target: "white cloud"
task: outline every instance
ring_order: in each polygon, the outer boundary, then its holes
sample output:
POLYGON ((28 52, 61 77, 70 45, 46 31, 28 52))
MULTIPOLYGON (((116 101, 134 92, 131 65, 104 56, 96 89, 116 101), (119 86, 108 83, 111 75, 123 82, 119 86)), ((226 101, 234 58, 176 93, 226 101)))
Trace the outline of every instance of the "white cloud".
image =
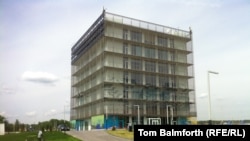
POLYGON ((22 79, 26 81, 36 82, 41 83, 53 83, 59 79, 54 75, 50 73, 46 72, 37 72, 27 71, 22 74, 22 79))
POLYGON ((47 116, 51 116, 57 114, 57 111, 54 109, 50 109, 49 111, 45 112, 45 114, 43 115, 47 116))
POLYGON ((15 93, 16 90, 10 87, 5 84, 1 84, 0 89, 0 94, 11 94, 15 93))
POLYGON ((208 96, 207 93, 202 93, 197 97, 202 99, 207 97, 208 96))
POLYGON ((37 114, 37 112, 35 111, 30 111, 32 112, 28 112, 24 115, 31 117, 38 115, 37 114))
POLYGON ((14 119, 20 116, 16 114, 14 115, 10 114, 4 111, 2 111, 1 113, 0 111, 0 115, 5 117, 8 121, 10 119, 14 119))
POLYGON ((2 112, 0 112, 0 115, 5 116, 6 114, 4 111, 2 112))

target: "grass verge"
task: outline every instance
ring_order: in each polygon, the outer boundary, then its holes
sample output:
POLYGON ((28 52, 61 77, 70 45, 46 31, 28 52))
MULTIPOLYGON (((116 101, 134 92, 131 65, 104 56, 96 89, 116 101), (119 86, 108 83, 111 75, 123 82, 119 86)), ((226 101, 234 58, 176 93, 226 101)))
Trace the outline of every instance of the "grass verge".
MULTIPOLYGON (((22 133, 11 133, 3 135, 0 136, 0 141, 37 141, 37 132, 24 132, 22 133)), ((59 131, 54 131, 52 132, 45 132, 44 135, 44 140, 47 141, 82 141, 78 139, 59 131)))
POLYGON ((107 131, 109 134, 123 138, 129 139, 132 140, 134 135, 133 136, 133 132, 129 132, 128 130, 124 129, 118 129, 116 130, 107 130, 107 131))

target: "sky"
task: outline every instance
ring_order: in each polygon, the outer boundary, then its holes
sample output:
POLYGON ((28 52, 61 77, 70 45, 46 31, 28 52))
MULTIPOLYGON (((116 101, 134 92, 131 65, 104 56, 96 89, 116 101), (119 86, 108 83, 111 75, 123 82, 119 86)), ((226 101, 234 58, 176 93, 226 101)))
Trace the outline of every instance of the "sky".
POLYGON ((239 120, 250 119, 250 34, 250 1, 246 0, 125 0, 54 0, 0 0, 0 112, 9 122, 13 122, 17 119, 22 123, 26 123, 31 124, 52 119, 53 118, 69 120, 70 107, 71 65, 71 48, 99 16, 102 12, 103 8, 108 12, 184 30, 192 29, 193 33, 194 72, 197 115, 198 120, 209 120, 209 108, 211 108, 211 119, 216 120, 239 120), (211 107, 209 106, 208 89, 208 84, 210 84, 211 107), (214 71, 220 74, 209 74, 210 81, 208 83, 208 71, 214 71))

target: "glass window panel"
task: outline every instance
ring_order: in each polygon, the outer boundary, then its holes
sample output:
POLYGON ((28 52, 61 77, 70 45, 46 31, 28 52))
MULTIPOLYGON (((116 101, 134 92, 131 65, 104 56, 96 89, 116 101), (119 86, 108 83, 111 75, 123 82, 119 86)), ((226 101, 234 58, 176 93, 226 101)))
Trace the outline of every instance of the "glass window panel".
POLYGON ((161 46, 167 47, 168 43, 167 41, 169 40, 166 38, 160 37, 156 38, 158 39, 158 45, 161 46))
POLYGON ((145 57, 151 58, 155 58, 155 49, 147 48, 145 48, 145 57))
POLYGON ((142 70, 142 61, 137 59, 132 59, 131 62, 131 69, 140 70, 142 70))
POLYGON ((130 32, 131 34, 131 40, 133 41, 142 42, 142 33, 136 31, 132 31, 130 32))

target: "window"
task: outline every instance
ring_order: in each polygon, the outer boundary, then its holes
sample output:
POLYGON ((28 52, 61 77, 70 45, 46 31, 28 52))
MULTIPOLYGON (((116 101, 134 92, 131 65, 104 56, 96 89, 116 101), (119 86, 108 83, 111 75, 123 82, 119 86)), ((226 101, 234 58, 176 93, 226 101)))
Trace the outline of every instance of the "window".
POLYGON ((151 58, 155 58, 155 49, 147 48, 145 48, 145 57, 151 58))
POLYGON ((143 92, 142 88, 138 87, 134 87, 130 90, 132 90, 132 98, 135 99, 143 99, 143 92))
POLYGON ((167 81, 169 81, 168 78, 169 77, 163 76, 159 76, 159 84, 161 87, 168 88, 169 86, 169 82, 167 81))
POLYGON ((174 48, 174 39, 170 39, 170 48, 174 48))
POLYGON ((168 43, 167 40, 169 39, 161 37, 160 37, 156 38, 158 39, 158 45, 161 46, 167 47, 168 43))
POLYGON ((157 94, 157 90, 154 88, 148 87, 146 90, 146 99, 149 100, 156 100, 157 94))
POLYGON ((127 29, 123 29, 123 39, 126 39, 127 41, 128 37, 128 30, 127 29))
POLYGON ((124 54, 128 54, 128 44, 124 43, 123 46, 123 52, 124 54))
POLYGON ((124 89, 124 98, 127 99, 128 97, 128 86, 125 86, 124 89))
POLYGON ((145 70, 151 72, 156 72, 156 64, 153 62, 145 62, 145 70))
POLYGON ((158 66, 158 70, 160 73, 164 73, 167 74, 168 72, 168 64, 163 64, 159 63, 158 66))
POLYGON ((169 55, 170 55, 170 59, 171 61, 175 61, 175 53, 174 52, 170 52, 169 55))
POLYGON ((131 83, 134 84, 142 84, 143 76, 141 73, 131 73, 131 83))
POLYGON ((145 35, 145 43, 150 44, 154 44, 155 40, 154 42, 155 38, 154 40, 154 35, 152 33, 148 33, 146 34, 145 35))
POLYGON ((156 76, 154 75, 146 75, 145 79, 146 77, 146 85, 152 86, 156 86, 156 76))
POLYGON ((138 70, 142 70, 142 61, 137 59, 132 59, 131 62, 131 69, 138 70))
POLYGON ((133 41, 142 42, 142 33, 135 31, 131 31, 131 40, 133 41))
POLYGON ((147 114, 152 115, 157 115, 157 105, 154 103, 150 103, 146 105, 146 108, 147 114))
POLYGON ((142 47, 134 45, 132 45, 131 50, 132 55, 138 56, 142 56, 142 47))
POLYGON ((160 92, 160 100, 164 101, 169 100, 169 96, 170 94, 168 90, 164 90, 160 92))
POLYGON ((123 68, 129 69, 128 68, 128 58, 123 58, 123 68))
POLYGON ((170 67, 170 74, 175 74, 175 65, 171 64, 170 67))
POLYGON ((126 83, 127 85, 128 81, 128 72, 126 70, 124 73, 124 83, 126 83))
POLYGON ((175 78, 171 77, 173 78, 169 78, 169 87, 174 88, 176 88, 176 83, 175 78))
POLYGON ((158 58, 164 60, 168 60, 168 58, 167 51, 163 50, 158 50, 158 58))

